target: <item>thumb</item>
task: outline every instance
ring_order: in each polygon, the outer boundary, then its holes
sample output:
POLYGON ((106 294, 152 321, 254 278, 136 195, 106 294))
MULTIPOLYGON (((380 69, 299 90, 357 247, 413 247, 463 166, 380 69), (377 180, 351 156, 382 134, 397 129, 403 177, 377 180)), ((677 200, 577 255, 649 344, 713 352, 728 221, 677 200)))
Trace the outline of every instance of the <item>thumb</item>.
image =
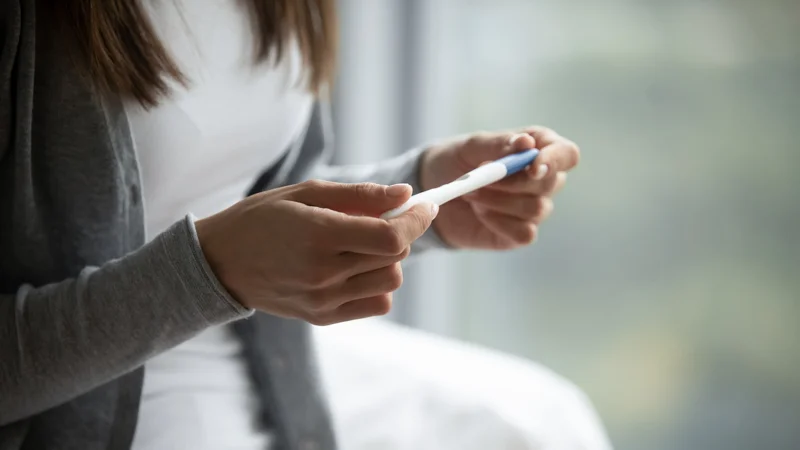
POLYGON ((489 162, 510 154, 534 147, 536 143, 534 138, 528 134, 524 133, 498 133, 487 135, 477 135, 466 141, 464 148, 467 157, 477 165, 478 162, 489 162))
POLYGON ((439 206, 432 203, 421 203, 416 205, 404 213, 397 217, 389 220, 389 222, 395 229, 404 242, 410 243, 421 237, 430 226, 437 215, 439 210, 439 206))
POLYGON ((353 215, 364 215, 376 217, 388 210, 401 205, 410 198, 412 191, 411 185, 399 184, 389 186, 372 183, 356 183, 348 184, 314 180, 309 182, 302 183, 290 196, 292 200, 308 205, 337 211, 353 215))

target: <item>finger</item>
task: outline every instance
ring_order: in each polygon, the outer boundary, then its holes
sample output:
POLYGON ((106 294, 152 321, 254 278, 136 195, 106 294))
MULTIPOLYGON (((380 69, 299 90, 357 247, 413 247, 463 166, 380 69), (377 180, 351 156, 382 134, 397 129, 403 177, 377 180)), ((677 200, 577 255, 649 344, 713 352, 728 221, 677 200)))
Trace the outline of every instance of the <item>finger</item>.
POLYGON ((401 184, 388 186, 372 183, 363 183, 347 184, 316 180, 312 180, 297 185, 288 193, 289 199, 310 206, 328 209, 354 215, 378 216, 386 211, 401 205, 410 198, 412 191, 411 185, 401 184))
POLYGON ((558 172, 556 177, 556 181, 555 185, 549 193, 543 194, 552 196, 560 192, 564 187, 567 180, 567 172, 558 172))
POLYGON ((466 141, 466 145, 470 147, 481 148, 497 148, 511 145, 516 138, 527 135, 534 139, 533 136, 523 130, 517 131, 483 132, 477 132, 470 135, 466 141))
POLYGON ((530 149, 536 147, 536 141, 533 137, 526 133, 518 133, 510 135, 507 147, 509 153, 512 153, 530 149))
POLYGON ((539 126, 531 126, 523 129, 524 133, 528 134, 534 138, 541 148, 543 148, 557 141, 564 139, 563 137, 550 128, 539 126))
POLYGON ((536 139, 540 147, 540 153, 537 157, 529 172, 535 178, 543 178, 548 172, 552 173, 571 170, 579 163, 580 157, 580 148, 573 142, 556 134, 551 130, 546 131, 542 131, 543 135, 536 139))
POLYGON ((357 253, 347 252, 340 254, 337 258, 337 265, 343 269, 342 273, 344 280, 354 276, 390 266, 406 259, 410 253, 410 246, 404 249, 400 254, 387 256, 379 255, 370 255, 357 253))
POLYGON ((398 244, 400 249, 404 248, 414 242, 425 233, 432 223, 439 211, 439 206, 431 203, 422 203, 416 205, 409 210, 397 217, 387 221, 394 231, 394 235, 398 237, 399 241, 393 243, 398 244))
POLYGON ((345 303, 323 318, 314 320, 309 320, 312 324, 319 325, 326 325, 360 319, 369 317, 385 315, 391 310, 392 302, 392 294, 388 293, 371 297, 355 300, 345 303))
POLYGON ((369 255, 392 256, 401 254, 408 246, 422 235, 431 224, 439 208, 429 203, 417 204, 408 211, 397 217, 389 220, 369 217, 356 217, 331 211, 319 210, 318 214, 322 223, 317 241, 323 246, 342 252, 349 252, 369 255))
POLYGON ((557 174, 549 174, 541 179, 534 178, 529 172, 525 171, 510 176, 488 186, 483 189, 494 190, 514 194, 545 195, 549 195, 555 188, 558 182, 557 174))
POLYGON ((480 221, 491 231, 504 238, 508 248, 529 244, 534 242, 536 238, 538 230, 536 224, 497 212, 493 211, 476 208, 476 214, 480 221))
POLYGON ((470 136, 465 143, 464 150, 469 153, 468 159, 472 161, 479 160, 492 161, 508 154, 536 147, 536 140, 528 133, 518 131, 516 132, 480 133, 476 133, 470 136))
POLYGON ((403 282, 403 273, 400 263, 396 263, 389 266, 378 269, 370 272, 359 274, 348 279, 343 283, 329 290, 323 295, 328 298, 331 303, 337 306, 341 305, 352 300, 376 296, 393 292, 400 288, 403 282))
POLYGON ((522 195, 505 193, 495 190, 486 190, 482 189, 465 197, 466 200, 479 206, 482 210, 493 211, 508 215, 516 218, 537 223, 542 215, 549 213, 548 208, 552 202, 549 198, 540 196, 524 194, 522 195))

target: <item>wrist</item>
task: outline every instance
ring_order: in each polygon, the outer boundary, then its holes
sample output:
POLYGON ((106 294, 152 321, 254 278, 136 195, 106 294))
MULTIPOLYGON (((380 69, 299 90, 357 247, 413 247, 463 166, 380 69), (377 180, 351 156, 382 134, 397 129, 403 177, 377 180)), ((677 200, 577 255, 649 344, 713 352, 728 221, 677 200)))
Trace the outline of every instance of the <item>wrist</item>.
POLYGON ((435 146, 431 146, 422 152, 419 158, 418 172, 419 186, 421 192, 438 187, 435 182, 433 166, 432 167, 435 154, 439 151, 435 146))
POLYGON ((242 296, 237 293, 227 275, 224 264, 220 261, 219 254, 221 250, 220 245, 225 245, 224 242, 217 242, 216 235, 214 232, 216 226, 215 222, 219 219, 217 214, 212 216, 197 220, 194 223, 201 254, 206 264, 209 276, 216 280, 226 293, 230 297, 240 305, 248 309, 253 308, 242 301, 242 296))
MULTIPOLYGON (((202 304, 201 310, 206 310, 212 307, 217 307, 220 299, 239 314, 247 315, 252 313, 251 309, 240 302, 236 298, 225 285, 212 266, 214 263, 213 252, 207 252, 209 241, 213 241, 213 232, 207 219, 198 220, 193 215, 189 214, 184 221, 189 234, 188 246, 197 270, 198 278, 202 280, 202 283, 192 282, 187 283, 190 289, 205 293, 213 293, 213 296, 203 295, 194 295, 197 301, 202 304)), ((186 247, 186 241, 182 247, 186 247)), ((181 258, 184 262, 187 258, 181 258)), ((175 250, 169 253, 176 253, 175 250)))

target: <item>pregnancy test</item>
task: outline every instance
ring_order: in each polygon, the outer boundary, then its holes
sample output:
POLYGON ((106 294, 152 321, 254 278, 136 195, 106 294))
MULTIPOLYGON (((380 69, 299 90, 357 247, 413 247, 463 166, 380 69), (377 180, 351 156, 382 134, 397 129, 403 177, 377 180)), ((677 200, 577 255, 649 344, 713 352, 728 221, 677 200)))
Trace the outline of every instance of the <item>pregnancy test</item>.
POLYGON ((531 149, 512 154, 472 170, 454 181, 439 187, 414 195, 402 205, 386 212, 381 215, 382 220, 394 218, 407 211, 415 205, 422 203, 433 203, 440 206, 449 201, 466 194, 491 184, 520 171, 532 164, 540 152, 536 149, 531 149))

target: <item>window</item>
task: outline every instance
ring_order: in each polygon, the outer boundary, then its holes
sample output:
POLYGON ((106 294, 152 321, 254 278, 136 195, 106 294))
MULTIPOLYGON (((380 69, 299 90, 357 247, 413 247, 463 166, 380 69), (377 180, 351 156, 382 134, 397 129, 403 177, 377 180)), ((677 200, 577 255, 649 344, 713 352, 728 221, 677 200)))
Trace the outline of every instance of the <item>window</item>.
POLYGON ((397 320, 528 357, 545 364, 579 384, 594 401, 617 449, 736 449, 800 447, 800 242, 800 150, 800 2, 780 0, 741 1, 525 0, 343 0, 343 66, 336 106, 343 160, 376 160, 415 142, 480 129, 502 129, 536 123, 548 125, 582 145, 583 161, 556 202, 554 216, 542 227, 537 245, 510 253, 465 252, 435 255, 408 269, 397 320))

